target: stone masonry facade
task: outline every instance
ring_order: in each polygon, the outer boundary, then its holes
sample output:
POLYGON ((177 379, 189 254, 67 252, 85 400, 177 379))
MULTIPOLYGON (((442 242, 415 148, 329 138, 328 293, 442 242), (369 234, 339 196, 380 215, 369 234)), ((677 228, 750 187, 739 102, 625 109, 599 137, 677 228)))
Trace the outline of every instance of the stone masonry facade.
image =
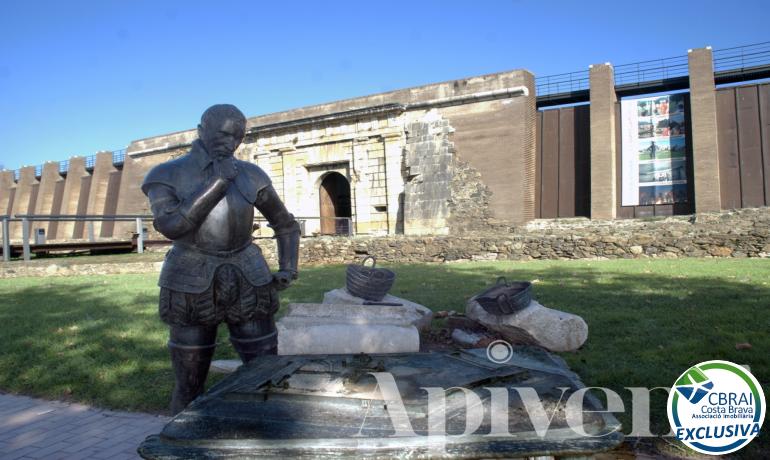
MULTIPOLYGON (((349 185, 352 231, 356 235, 445 235, 495 222, 510 225, 523 223, 533 216, 534 184, 526 175, 534 164, 535 149, 533 115, 536 111, 532 75, 525 71, 512 71, 424 86, 250 118, 247 123, 247 135, 235 155, 241 160, 255 163, 267 172, 288 209, 302 221, 305 235, 321 234, 322 183, 332 172, 341 175, 349 185)), ((185 152, 196 137, 195 129, 132 142, 127 150, 117 214, 147 214, 149 209, 138 185, 151 167, 185 152)), ((133 222, 117 223, 113 237, 124 238, 136 229, 133 222)), ((267 225, 260 225, 259 236, 273 235, 267 225)))
MULTIPOLYGON (((414 237, 437 237, 436 241, 472 241, 476 234, 517 236, 515 251, 503 239, 498 251, 468 250, 477 258, 597 257, 711 255, 732 249, 730 254, 751 256, 762 252, 753 241, 723 245, 681 241, 675 236, 654 235, 655 241, 673 240, 678 244, 646 246, 623 232, 632 227, 645 236, 649 222, 629 223, 616 217, 628 217, 626 208, 617 206, 621 179, 617 138, 617 96, 611 64, 597 64, 590 69, 590 119, 581 135, 590 134, 587 177, 579 176, 572 156, 545 158, 544 126, 538 127, 534 76, 526 70, 515 70, 436 83, 247 118, 246 138, 235 154, 239 159, 257 164, 267 172, 288 209, 300 219, 306 236, 331 232, 320 222, 349 204, 351 235, 370 237, 391 236, 398 246, 414 237), (615 241, 592 241, 590 234, 552 236, 565 221, 542 224, 535 220, 537 206, 544 206, 544 190, 557 190, 560 215, 574 215, 571 193, 578 191, 578 178, 589 185, 580 198, 590 210, 591 224, 569 221, 571 229, 618 227, 619 237, 610 230, 588 232, 615 241), (539 248, 526 243, 531 225, 544 225, 546 242, 539 248)), ((675 223, 703 219, 713 210, 770 205, 770 161, 760 124, 764 116, 770 85, 739 88, 735 94, 715 93, 712 51, 708 48, 687 52, 693 116, 690 138, 692 143, 694 202, 699 217, 673 219, 675 223), (731 106, 738 112, 725 115, 731 106)), ((186 153, 197 136, 195 128, 133 141, 125 151, 125 160, 110 160, 112 152, 100 152, 92 157, 72 157, 64 169, 55 163, 0 172, 0 207, 6 215, 148 215, 151 211, 139 185, 151 167, 186 153)), ((96 238, 128 240, 136 230, 136 222, 35 221, 30 234, 44 229, 48 243, 96 238)), ((564 151, 577 154, 577 149, 568 123, 559 124, 559 139, 567 140, 564 151)), ((8 236, 17 245, 22 235, 21 222, 11 222, 8 236)), ((686 212, 671 205, 656 205, 654 215, 686 212)), ((271 236, 272 230, 261 224, 257 236, 271 236)), ((154 239, 151 221, 144 222, 154 239)), ((456 260, 451 254, 438 259, 456 260)), ((668 227, 652 227, 665 233, 668 227)))

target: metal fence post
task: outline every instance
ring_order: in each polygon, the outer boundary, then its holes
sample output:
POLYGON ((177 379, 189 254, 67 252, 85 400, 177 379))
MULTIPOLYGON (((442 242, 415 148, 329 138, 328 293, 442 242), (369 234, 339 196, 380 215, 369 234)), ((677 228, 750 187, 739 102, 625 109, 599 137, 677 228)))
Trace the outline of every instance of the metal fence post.
POLYGON ((89 242, 94 242, 95 240, 94 223, 91 219, 87 222, 88 232, 88 236, 89 242))
POLYGON ((30 245, 29 241, 30 233, 30 221, 26 218, 22 218, 22 227, 23 249, 23 257, 24 261, 30 261, 31 257, 30 245))
POLYGON ((137 253, 144 253, 144 237, 142 223, 142 218, 136 218, 137 238, 137 253))
POLYGON ((10 239, 9 223, 9 219, 7 217, 2 219, 3 244, 3 260, 7 262, 10 261, 11 253, 10 255, 11 250, 10 239))

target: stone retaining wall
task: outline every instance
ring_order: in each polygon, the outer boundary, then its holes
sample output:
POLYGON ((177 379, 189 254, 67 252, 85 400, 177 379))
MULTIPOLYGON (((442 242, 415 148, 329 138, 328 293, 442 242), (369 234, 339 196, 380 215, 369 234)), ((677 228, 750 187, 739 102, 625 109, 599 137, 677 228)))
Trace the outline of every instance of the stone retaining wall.
MULTIPOLYGON (((468 260, 522 260, 545 259, 624 258, 734 257, 770 257, 770 207, 646 220, 593 221, 583 218, 548 220, 537 220, 507 233, 483 234, 479 233, 460 236, 364 238, 319 238, 302 240, 301 263, 306 264, 350 262, 358 256, 369 254, 377 256, 380 260, 394 262, 448 262, 468 260)), ((271 244, 262 244, 266 256, 274 261, 271 244)))
MULTIPOLYGON (((375 255, 380 261, 406 263, 487 260, 584 259, 711 257, 770 257, 770 207, 645 220, 592 221, 582 218, 532 221, 525 226, 491 234, 476 233, 463 236, 410 237, 400 236, 362 238, 330 237, 305 238, 301 243, 301 266, 331 263, 349 263, 365 255, 375 255)), ((61 267, 53 259, 51 266, 13 262, 0 265, 0 278, 23 276, 58 276, 127 273, 146 273, 160 270, 161 262, 141 262, 117 264, 80 264, 61 267)), ((273 239, 258 239, 258 243, 271 266, 277 266, 273 239)))

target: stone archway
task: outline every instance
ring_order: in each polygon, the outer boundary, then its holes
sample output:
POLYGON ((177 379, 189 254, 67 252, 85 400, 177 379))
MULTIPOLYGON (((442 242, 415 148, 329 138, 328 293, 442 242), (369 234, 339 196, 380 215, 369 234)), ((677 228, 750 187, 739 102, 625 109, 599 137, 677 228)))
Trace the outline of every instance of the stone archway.
POLYGON ((350 220, 338 219, 334 219, 341 217, 352 218, 350 182, 343 175, 337 172, 331 172, 324 177, 319 187, 319 191, 321 226, 321 234, 348 234, 350 231, 350 220))

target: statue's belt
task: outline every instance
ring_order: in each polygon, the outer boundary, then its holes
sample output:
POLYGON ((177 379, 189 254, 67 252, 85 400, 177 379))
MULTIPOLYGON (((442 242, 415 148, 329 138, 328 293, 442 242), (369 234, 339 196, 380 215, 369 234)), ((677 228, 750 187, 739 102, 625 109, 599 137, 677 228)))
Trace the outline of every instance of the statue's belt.
POLYGON ((191 293, 201 293, 210 287, 217 269, 224 264, 230 264, 239 269, 241 273, 252 286, 261 286, 272 282, 272 276, 260 248, 250 241, 234 250, 218 251, 203 249, 190 244, 179 241, 175 241, 164 262, 159 279, 159 286, 180 292, 191 293))
POLYGON ((201 248, 192 244, 181 241, 174 241, 172 246, 177 246, 184 249, 186 251, 196 252, 204 255, 218 257, 229 257, 238 254, 252 245, 252 240, 250 239, 239 247, 232 250, 212 250, 201 248))

